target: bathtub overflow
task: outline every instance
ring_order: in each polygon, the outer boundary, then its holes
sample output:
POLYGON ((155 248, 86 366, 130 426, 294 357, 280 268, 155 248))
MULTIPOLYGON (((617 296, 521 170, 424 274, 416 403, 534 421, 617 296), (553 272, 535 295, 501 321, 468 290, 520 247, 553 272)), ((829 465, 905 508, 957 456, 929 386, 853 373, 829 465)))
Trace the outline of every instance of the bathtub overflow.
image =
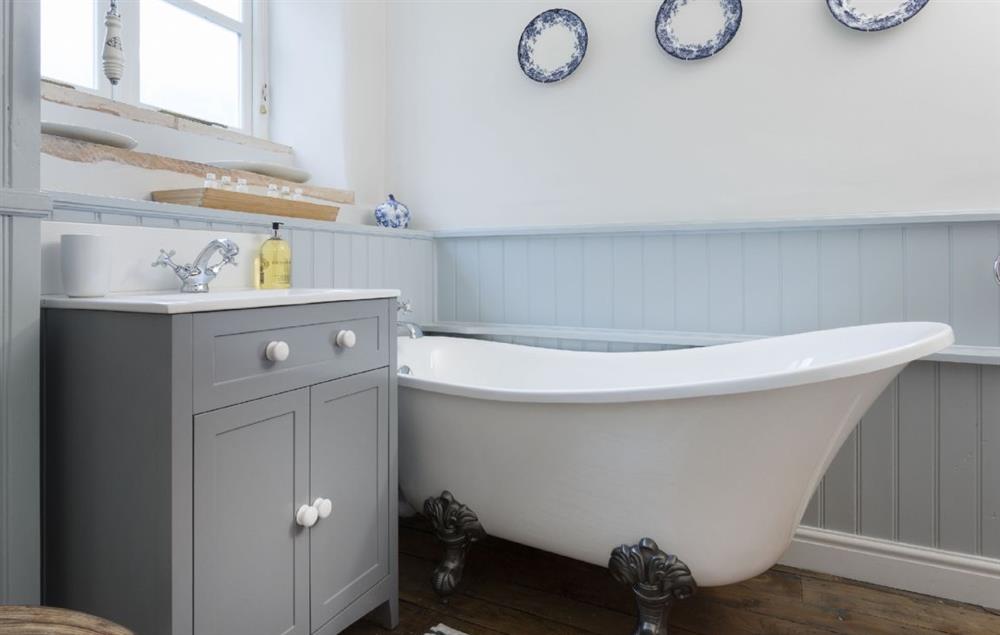
POLYGON ((412 372, 410 367, 406 365, 403 365, 398 368, 398 374, 403 375, 412 375, 412 372))

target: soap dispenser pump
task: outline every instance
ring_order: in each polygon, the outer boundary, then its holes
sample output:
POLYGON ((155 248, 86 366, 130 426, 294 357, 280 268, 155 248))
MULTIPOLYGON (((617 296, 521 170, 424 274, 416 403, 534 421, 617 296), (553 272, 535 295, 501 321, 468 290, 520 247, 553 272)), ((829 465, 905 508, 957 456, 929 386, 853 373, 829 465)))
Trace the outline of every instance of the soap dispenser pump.
POLYGON ((257 277, 260 289, 280 289, 291 288, 291 251, 289 243, 280 236, 279 232, 280 228, 284 223, 278 222, 272 222, 273 235, 261 245, 257 277))

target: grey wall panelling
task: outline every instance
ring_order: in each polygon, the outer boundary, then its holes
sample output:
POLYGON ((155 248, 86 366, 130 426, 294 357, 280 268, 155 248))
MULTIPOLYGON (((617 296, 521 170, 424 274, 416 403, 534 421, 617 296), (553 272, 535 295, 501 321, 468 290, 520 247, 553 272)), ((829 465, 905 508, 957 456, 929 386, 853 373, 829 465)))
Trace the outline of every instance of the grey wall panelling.
POLYGON ((0 603, 38 603, 40 586, 39 377, 39 313, 38 302, 40 279, 37 261, 40 238, 39 219, 31 215, 0 209, 0 484, 0 603))
POLYGON ((952 323, 959 345, 976 348, 984 364, 923 361, 910 365, 873 406, 834 461, 806 511, 805 524, 896 541, 1000 558, 1000 366, 1000 291, 993 279, 992 263, 1000 249, 1000 215, 963 215, 843 221, 690 228, 669 228, 504 230, 468 235, 443 231, 437 240, 437 326, 443 331, 463 332, 499 341, 578 350, 616 351, 657 350, 701 339, 722 341, 892 320, 934 320, 952 323))
POLYGON ((36 604, 40 597, 40 545, 38 359, 39 341, 39 219, 49 210, 48 198, 39 194, 39 114, 38 3, 0 0, 0 131, 0 485, 0 603, 36 604))

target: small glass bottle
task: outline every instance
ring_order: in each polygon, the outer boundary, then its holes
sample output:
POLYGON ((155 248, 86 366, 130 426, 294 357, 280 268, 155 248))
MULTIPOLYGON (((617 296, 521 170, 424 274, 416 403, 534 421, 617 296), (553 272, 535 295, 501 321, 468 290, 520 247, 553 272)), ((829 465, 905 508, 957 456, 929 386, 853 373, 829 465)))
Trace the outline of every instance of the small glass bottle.
POLYGON ((277 185, 273 183, 267 184, 267 190, 266 195, 269 197, 279 197, 279 191, 277 185))
POLYGON ((237 192, 246 193, 248 192, 248 186, 246 178, 237 178, 236 190, 237 192))
POLYGON ((221 189, 228 191, 232 191, 232 181, 230 175, 223 175, 221 178, 221 189))
POLYGON ((292 200, 300 201, 303 200, 303 188, 298 187, 293 190, 292 200))
POLYGON ((279 230, 284 223, 278 222, 272 222, 273 235, 263 243, 260 250, 259 267, 257 274, 259 281, 259 289, 282 289, 291 287, 291 251, 289 243, 280 237, 279 230))
POLYGON ((203 187, 206 189, 218 189, 218 182, 216 178, 216 174, 210 172, 206 173, 204 182, 203 187))
POLYGON ((291 197, 291 191, 289 186, 282 186, 281 191, 281 197, 287 199, 291 197))

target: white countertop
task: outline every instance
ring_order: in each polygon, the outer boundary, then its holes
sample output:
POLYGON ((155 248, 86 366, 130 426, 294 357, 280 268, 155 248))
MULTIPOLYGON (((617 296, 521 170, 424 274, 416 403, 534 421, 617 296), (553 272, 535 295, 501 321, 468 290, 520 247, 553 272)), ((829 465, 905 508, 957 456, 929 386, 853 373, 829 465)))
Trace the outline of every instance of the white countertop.
POLYGON ((395 289, 319 289, 293 288, 276 290, 222 290, 205 293, 122 293, 93 298, 75 298, 62 295, 46 295, 41 297, 41 307, 46 308, 99 310, 165 314, 173 314, 319 303, 399 297, 400 291, 395 289))

